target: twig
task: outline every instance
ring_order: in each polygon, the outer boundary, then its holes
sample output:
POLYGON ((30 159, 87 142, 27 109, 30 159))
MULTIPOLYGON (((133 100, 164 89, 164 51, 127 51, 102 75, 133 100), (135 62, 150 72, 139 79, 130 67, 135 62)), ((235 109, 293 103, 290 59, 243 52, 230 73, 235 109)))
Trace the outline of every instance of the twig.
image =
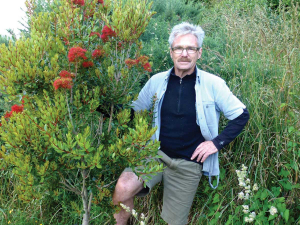
POLYGON ((112 102, 111 107, 110 116, 108 129, 108 133, 110 133, 112 126, 112 119, 114 106, 112 102))

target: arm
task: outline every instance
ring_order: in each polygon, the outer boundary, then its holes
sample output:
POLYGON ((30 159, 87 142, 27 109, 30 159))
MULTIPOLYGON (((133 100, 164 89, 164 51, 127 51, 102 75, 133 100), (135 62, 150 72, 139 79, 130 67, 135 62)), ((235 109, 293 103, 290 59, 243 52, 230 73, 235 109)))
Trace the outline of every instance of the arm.
POLYGON ((225 117, 230 120, 228 124, 225 128, 221 134, 216 137, 211 141, 206 141, 200 144, 196 149, 193 154, 191 158, 192 160, 197 157, 197 161, 204 162, 208 156, 215 153, 223 147, 231 142, 242 130, 246 124, 249 119, 249 114, 244 104, 235 96, 232 93, 226 84, 224 80, 219 81, 221 82, 215 82, 213 86, 214 99, 216 104, 216 109, 223 112, 225 117))

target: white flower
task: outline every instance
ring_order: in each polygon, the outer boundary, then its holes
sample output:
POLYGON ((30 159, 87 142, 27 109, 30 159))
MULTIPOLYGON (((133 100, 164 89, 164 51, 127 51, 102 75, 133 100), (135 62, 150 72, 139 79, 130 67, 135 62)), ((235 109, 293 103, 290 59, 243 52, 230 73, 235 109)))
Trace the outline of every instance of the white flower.
POLYGON ((244 199, 244 194, 245 193, 242 192, 238 193, 238 199, 244 199))
POLYGON ((249 222, 249 218, 247 217, 244 218, 244 219, 246 223, 249 222))
POLYGON ((249 221, 247 222, 251 223, 255 220, 253 218, 249 218, 249 221))
POLYGON ((142 212, 141 215, 141 220, 145 220, 145 216, 142 212))
POLYGON ((258 190, 258 186, 256 182, 253 186, 253 191, 257 191, 258 190))
POLYGON ((251 186, 250 188, 250 185, 246 186, 245 185, 245 189, 250 190, 251 186))
POLYGON ((245 197, 243 198, 246 200, 248 200, 250 196, 249 193, 246 193, 245 197))
POLYGON ((251 212, 249 216, 249 218, 255 219, 254 218, 256 217, 256 213, 255 212, 251 212))
POLYGON ((248 205, 247 205, 242 205, 243 209, 247 209, 248 211, 249 207, 248 205))
POLYGON ((271 215, 275 215, 278 211, 276 207, 272 206, 271 207, 269 211, 271 215))
POLYGON ((249 206, 247 205, 242 205, 243 209, 243 211, 245 214, 249 212, 249 206))
POLYGON ((247 185, 248 184, 250 184, 250 179, 248 177, 246 180, 247 185))
POLYGON ((126 204, 120 203, 120 205, 124 210, 125 208, 125 211, 130 213, 130 208, 125 205, 126 204))
POLYGON ((245 171, 249 168, 247 167, 246 167, 243 163, 242 166, 242 171, 245 171))
POLYGON ((249 190, 245 190, 246 195, 247 194, 250 194, 252 192, 249 190))
POLYGON ((239 186, 243 187, 247 186, 246 185, 243 179, 239 178, 238 180, 239 182, 239 186))
POLYGON ((137 213, 133 208, 132 210, 132 214, 136 219, 137 215, 137 213))
POLYGON ((146 222, 142 221, 141 220, 140 225, 145 225, 145 223, 146 222))

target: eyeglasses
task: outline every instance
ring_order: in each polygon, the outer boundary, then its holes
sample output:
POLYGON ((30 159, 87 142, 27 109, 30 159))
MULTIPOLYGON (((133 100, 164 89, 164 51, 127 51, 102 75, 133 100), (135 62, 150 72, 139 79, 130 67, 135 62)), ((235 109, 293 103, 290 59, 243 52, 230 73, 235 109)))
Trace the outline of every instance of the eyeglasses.
POLYGON ((188 54, 193 54, 197 52, 197 50, 198 52, 200 48, 198 47, 189 47, 185 48, 181 47, 173 47, 175 48, 171 48, 174 53, 177 54, 182 54, 183 51, 186 50, 188 54))

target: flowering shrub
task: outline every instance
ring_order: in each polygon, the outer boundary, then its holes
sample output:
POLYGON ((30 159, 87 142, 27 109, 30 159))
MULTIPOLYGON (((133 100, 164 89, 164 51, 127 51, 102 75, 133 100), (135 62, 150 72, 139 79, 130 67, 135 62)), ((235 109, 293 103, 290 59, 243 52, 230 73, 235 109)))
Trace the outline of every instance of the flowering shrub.
POLYGON ((90 37, 95 35, 99 37, 100 39, 100 35, 101 36, 99 32, 91 32, 90 37))
POLYGON ((17 104, 13 105, 11 108, 11 111, 10 112, 6 112, 6 115, 5 113, 4 118, 9 118, 11 117, 13 113, 19 113, 23 112, 24 108, 24 106, 22 105, 15 105, 17 104))
POLYGON ((94 63, 90 61, 85 61, 87 62, 83 62, 82 65, 84 68, 93 67, 94 65, 94 63))
MULTIPOLYGON (((162 166, 148 159, 156 160, 159 143, 150 140, 156 129, 152 127, 152 119, 147 112, 137 112, 133 120, 130 120, 130 105, 138 92, 140 81, 148 75, 143 66, 148 61, 131 68, 126 67, 125 58, 135 57, 141 49, 139 37, 144 31, 153 13, 149 9, 147 1, 129 0, 120 5, 118 0, 106 1, 103 8, 103 1, 85 0, 61 0, 53 2, 51 13, 42 13, 37 17, 31 17, 31 38, 21 38, 12 46, 0 45, 0 90, 15 101, 20 101, 20 93, 26 93, 27 99, 23 98, 25 107, 16 105, 12 107, 11 112, 7 112, 1 122, 0 133, 5 146, 0 149, 0 168, 8 169, 12 168, 19 185, 14 190, 20 201, 29 202, 48 203, 60 204, 75 215, 82 216, 82 224, 88 225, 92 214, 99 212, 99 208, 110 216, 108 224, 114 224, 112 216, 115 209, 110 205, 114 182, 125 167, 145 166, 142 171, 137 171, 137 175, 155 173, 161 170, 162 166), (73 192, 78 197, 76 201, 64 199, 65 191, 73 192), (100 36, 102 41, 97 38, 90 38, 90 36, 100 36), (131 24, 140 24, 133 28, 131 24), (128 31, 123 32, 121 26, 128 31)), ((98 225, 104 221, 97 221, 98 225)))
POLYGON ((243 164, 241 170, 236 170, 237 178, 238 176, 239 185, 242 189, 242 191, 238 193, 238 199, 243 202, 242 209, 244 216, 244 223, 254 223, 255 220, 259 224, 263 224, 268 223, 268 221, 274 220, 278 215, 277 209, 274 205, 278 206, 281 210, 281 215, 287 222, 289 217, 289 211, 286 207, 284 202, 285 198, 276 198, 279 194, 277 187, 273 189, 274 193, 267 190, 259 187, 256 182, 251 188, 251 181, 248 177, 247 171, 248 167, 243 164), (268 197, 270 195, 271 199, 269 201, 268 197))
POLYGON ((72 78, 58 78, 60 79, 56 79, 53 84, 53 85, 55 89, 56 90, 60 88, 65 89, 71 89, 73 86, 72 78))
POLYGON ((85 3, 84 0, 73 0, 73 3, 81 6, 84 6, 85 3))
POLYGON ((83 49, 79 47, 73 47, 69 50, 68 57, 69 61, 72 62, 76 62, 82 59, 85 60, 88 58, 85 55, 86 51, 88 50, 84 49, 83 49))
POLYGON ((102 30, 101 39, 104 41, 102 42, 107 42, 109 38, 109 37, 113 37, 116 36, 116 32, 111 29, 111 28, 106 25, 105 25, 102 30))
POLYGON ((93 51, 92 56, 94 58, 98 58, 102 57, 105 53, 104 51, 100 49, 97 49, 93 51))
POLYGON ((61 77, 62 78, 73 78, 74 76, 75 75, 67 71, 63 70, 59 73, 60 78, 61 77))

